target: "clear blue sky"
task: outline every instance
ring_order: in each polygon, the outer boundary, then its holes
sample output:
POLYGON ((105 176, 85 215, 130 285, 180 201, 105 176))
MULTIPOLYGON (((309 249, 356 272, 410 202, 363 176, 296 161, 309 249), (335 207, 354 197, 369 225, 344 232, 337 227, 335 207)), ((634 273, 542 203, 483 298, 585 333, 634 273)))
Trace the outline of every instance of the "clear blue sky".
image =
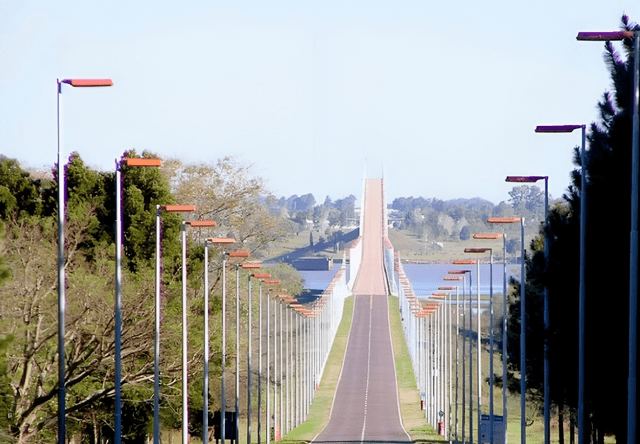
POLYGON ((388 202, 399 196, 437 197, 441 199, 482 197, 496 203, 507 199, 512 185, 503 182, 506 175, 549 175, 551 196, 560 197, 569 184, 572 148, 580 143, 580 132, 564 135, 534 134, 536 124, 587 124, 597 119, 596 103, 612 85, 602 58, 603 43, 575 41, 578 31, 613 31, 619 28, 622 12, 640 21, 638 0, 565 0, 528 2, 468 0, 333 1, 329 0, 239 1, 212 0, 58 1, 3 0, 0 4, 0 152, 33 168, 50 167, 57 161, 56 126, 56 78, 113 78, 113 88, 94 89, 62 88, 62 137, 65 156, 76 150, 91 167, 110 171, 124 150, 133 148, 190 161, 211 161, 230 154, 248 162, 276 196, 313 193, 318 201, 360 194, 365 164, 368 177, 385 177, 388 202))

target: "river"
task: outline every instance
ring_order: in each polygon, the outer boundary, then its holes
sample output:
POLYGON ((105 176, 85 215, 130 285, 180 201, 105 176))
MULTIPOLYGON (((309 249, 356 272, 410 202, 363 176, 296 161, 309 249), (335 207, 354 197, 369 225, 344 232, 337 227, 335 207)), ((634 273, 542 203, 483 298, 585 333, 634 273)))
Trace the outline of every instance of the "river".
MULTIPOLYGON (((446 264, 403 264, 404 271, 414 290, 415 295, 420 298, 425 298, 437 290, 439 286, 448 286, 455 285, 455 282, 443 280, 449 270, 456 269, 471 269, 473 294, 476 294, 477 276, 477 265, 470 266, 446 264)), ((340 268, 341 263, 335 263, 332 269, 327 271, 299 271, 304 280, 304 288, 315 293, 324 291, 340 268)), ((481 294, 488 295, 490 291, 490 264, 480 264, 480 286, 481 294)), ((493 263, 493 290, 494 294, 502 293, 503 287, 503 265, 499 263, 493 263)), ((520 272, 520 264, 507 264, 507 285, 511 276, 519 280, 520 272)), ((468 279, 467 287, 468 292, 468 279)))

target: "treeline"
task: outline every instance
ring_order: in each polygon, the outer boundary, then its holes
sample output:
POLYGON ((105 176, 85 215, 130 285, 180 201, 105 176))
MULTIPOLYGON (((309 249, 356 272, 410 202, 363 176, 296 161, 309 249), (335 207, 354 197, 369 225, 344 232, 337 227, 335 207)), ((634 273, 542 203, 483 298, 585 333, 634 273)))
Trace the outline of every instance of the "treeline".
POLYGON ((312 229, 329 236, 345 227, 353 227, 357 226, 355 203, 357 199, 353 194, 341 199, 333 201, 328 195, 322 204, 317 204, 313 194, 306 194, 301 196, 293 195, 287 198, 283 197, 269 204, 271 213, 291 222, 288 229, 296 234, 302 231, 312 229))
MULTIPOLYGON (((212 237, 234 237, 236 249, 249 250, 255 258, 260 258, 261 248, 283 236, 277 221, 262 203, 270 196, 260 178, 252 176, 248 166, 228 157, 211 164, 184 164, 177 160, 165 160, 163 167, 134 168, 121 162, 123 231, 122 381, 123 442, 145 442, 153 427, 153 408, 155 229, 156 205, 194 204, 198 212, 187 215, 162 213, 161 248, 162 265, 161 390, 161 414, 163 429, 180 426, 181 339, 181 220, 216 220, 215 229, 188 229, 189 408, 191 434, 200 435, 202 424, 202 395, 204 239, 212 237)), ((0 442, 54 442, 56 438, 58 378, 57 319, 58 307, 57 272, 57 231, 58 195, 57 166, 50 173, 24 171, 17 161, 0 155, 0 442)), ((80 436, 89 443, 112 438, 114 415, 114 293, 115 271, 115 172, 98 172, 86 166, 78 154, 72 154, 65 166, 67 184, 65 234, 66 352, 67 436, 80 436)), ((212 412, 220 407, 220 384, 215 383, 221 372, 221 252, 210 247, 210 313, 211 348, 209 404, 212 412)), ((269 270, 293 296, 303 288, 298 274, 282 264, 269 270)), ((227 350, 234 350, 235 336, 229 332, 227 350)), ((235 273, 226 273, 229 286, 235 286, 235 273)), ((123 154, 123 158, 139 157, 135 150, 123 154)), ((233 365, 233 353, 227 353, 227 365, 233 365)), ((234 316, 236 307, 228 305, 228 316, 234 316)), ((250 308, 243 304, 239 308, 244 315, 250 308)), ((156 157, 151 153, 143 152, 141 157, 156 157)), ((247 279, 240 279, 241 288, 245 288, 247 279)))
MULTIPOLYGON (((412 197, 402 197, 394 199, 389 210, 389 216, 394 228, 408 231, 419 238, 431 242, 467 240, 475 233, 485 232, 497 229, 486 222, 489 217, 508 217, 517 216, 525 219, 525 231, 527 236, 537 235, 544 220, 544 192, 536 185, 525 185, 514 186, 509 193, 510 198, 507 202, 503 201, 496 205, 489 201, 481 198, 465 199, 461 198, 444 201, 436 198, 412 197)), ((512 253, 517 248, 520 227, 505 227, 509 234, 507 244, 508 253, 512 253)))

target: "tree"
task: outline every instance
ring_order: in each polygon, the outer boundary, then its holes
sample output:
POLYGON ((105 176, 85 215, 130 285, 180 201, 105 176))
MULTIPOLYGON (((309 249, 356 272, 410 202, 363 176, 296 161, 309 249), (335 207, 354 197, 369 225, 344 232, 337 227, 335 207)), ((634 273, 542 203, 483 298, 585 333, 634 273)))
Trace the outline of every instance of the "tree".
POLYGON ((461 230, 459 236, 460 240, 468 240, 470 237, 470 233, 468 227, 465 225, 461 230))
POLYGON ((6 156, 0 155, 0 218, 6 220, 14 213, 19 213, 36 215, 41 213, 42 207, 38 187, 40 181, 34 181, 29 178, 29 173, 25 171, 21 168, 16 160, 7 158, 6 156))
MULTIPOLYGON (((13 177, 21 177, 26 189, 35 189, 38 195, 32 200, 46 202, 43 206, 29 205, 29 200, 17 201, 15 207, 7 207, 7 235, 1 246, 0 256, 11 266, 12 279, 0 287, 0 329, 11 335, 6 338, 8 369, 6 374, 11 390, 11 402, 8 408, 9 427, 16 439, 25 440, 36 435, 47 441, 54 440, 51 428, 57 414, 57 317, 57 231, 51 196, 57 194, 57 181, 51 186, 43 186, 41 179, 31 179, 13 166, 13 176, 3 176, 0 186, 8 187, 13 177)), ((65 169, 68 181, 67 216, 65 231, 65 263, 67 282, 66 371, 68 430, 73 433, 112 417, 113 381, 113 284, 114 278, 113 217, 110 224, 105 223, 115 210, 113 173, 99 173, 85 167, 80 157, 73 153, 65 169)), ((152 272, 142 261, 135 275, 125 274, 123 318, 123 380, 125 393, 129 391, 129 385, 146 385, 154 361, 149 352, 153 342, 153 327, 152 272)), ((125 421, 122 428, 127 436, 139 429, 143 432, 149 421, 125 421)), ((136 395, 149 400, 152 393, 148 386, 145 391, 138 388, 136 395)), ((124 407, 129 408, 133 399, 123 397, 124 407)), ((178 240, 168 238, 163 246, 169 247, 178 240)), ((131 251, 131 243, 125 239, 125 250, 131 251)), ((146 230, 153 232, 155 228, 152 222, 146 230)))
POLYGON ((247 249, 255 253, 262 247, 282 237, 283 233, 280 229, 277 220, 270 215, 268 210, 260 201, 265 200, 269 202, 274 200, 273 196, 267 191, 261 178, 253 175, 250 166, 230 157, 224 157, 213 163, 184 164, 175 158, 165 161, 166 173, 176 200, 182 204, 192 204, 196 206, 199 218, 217 221, 216 231, 227 237, 233 237, 247 249))
POLYGON ((541 210, 544 211, 544 195, 538 186, 534 185, 528 185, 523 185, 515 186, 509 192, 511 204, 514 210, 522 212, 524 210, 534 213, 541 210))

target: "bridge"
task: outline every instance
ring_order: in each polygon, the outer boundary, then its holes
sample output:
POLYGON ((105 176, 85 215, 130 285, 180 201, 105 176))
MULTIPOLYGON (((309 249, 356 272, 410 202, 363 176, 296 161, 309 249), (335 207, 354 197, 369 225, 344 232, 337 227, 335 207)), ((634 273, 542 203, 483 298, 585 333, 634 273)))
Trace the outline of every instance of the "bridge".
POLYGON ((355 297, 353 318, 342 370, 334 401, 329 423, 313 442, 318 443, 353 442, 375 442, 405 443, 412 442, 401 421, 394 359, 390 334, 388 298, 389 290, 384 266, 383 245, 386 238, 383 181, 379 179, 367 179, 364 187, 361 261, 351 290, 355 297))
MULTIPOLYGON (((363 208, 360 221, 361 235, 346 253, 349 257, 321 297, 308 307, 296 309, 303 319, 302 333, 304 344, 310 349, 294 356, 293 360, 309 364, 312 370, 300 373, 303 386, 302 413, 290 421, 285 419, 288 407, 275 405, 276 416, 275 437, 279 440, 281 429, 285 434, 304 423, 319 386, 325 384, 323 372, 341 320, 346 295, 354 295, 352 318, 341 370, 337 382, 328 423, 311 442, 318 444, 341 443, 411 443, 412 439, 403 425, 399 400, 395 360, 390 327, 389 295, 397 296, 398 308, 401 312, 404 331, 418 389, 423 396, 424 417, 434 429, 452 421, 455 432, 447 431, 449 439, 458 441, 458 410, 451 407, 453 399, 451 395, 452 367, 446 363, 444 343, 446 336, 451 344, 451 317, 445 322, 445 311, 438 302, 423 306, 414 295, 388 237, 383 179, 365 179, 363 190, 363 208), (426 361, 436 355, 439 360, 426 361), (427 332, 433 335, 427 338, 427 332)), ((298 373, 291 373, 291 379, 298 381, 298 373)), ((299 402, 294 395, 291 400, 295 404, 299 402)), ((281 403, 286 395, 280 394, 281 403)))

